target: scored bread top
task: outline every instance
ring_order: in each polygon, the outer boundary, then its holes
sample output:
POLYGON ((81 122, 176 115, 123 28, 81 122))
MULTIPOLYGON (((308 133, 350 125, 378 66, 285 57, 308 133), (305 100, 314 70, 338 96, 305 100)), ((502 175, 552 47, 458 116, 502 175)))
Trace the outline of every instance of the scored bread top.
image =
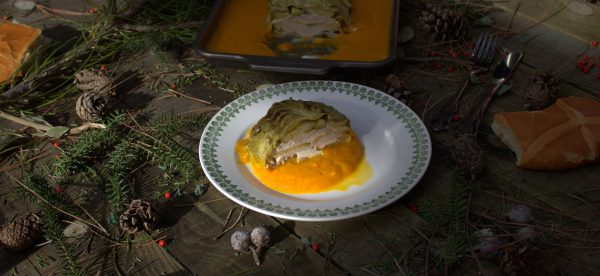
POLYGON ((10 78, 20 66, 23 59, 31 46, 41 33, 40 29, 35 28, 20 24, 13 23, 6 21, 0 21, 0 83, 10 78))
POLYGON ((591 99, 580 97, 567 97, 560 99, 553 105, 541 111, 525 112, 504 112, 495 114, 493 130, 517 155, 517 166, 536 169, 565 169, 600 160, 600 103, 591 99))

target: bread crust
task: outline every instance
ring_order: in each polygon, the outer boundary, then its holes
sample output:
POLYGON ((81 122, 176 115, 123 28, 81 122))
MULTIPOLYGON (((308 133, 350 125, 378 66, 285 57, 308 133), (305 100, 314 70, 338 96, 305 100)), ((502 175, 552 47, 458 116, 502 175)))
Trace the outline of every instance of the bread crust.
POLYGON ((600 102, 584 97, 566 97, 558 100, 555 104, 541 111, 504 112, 495 114, 492 129, 517 155, 517 166, 525 168, 544 170, 567 169, 598 161, 600 160, 600 102))
POLYGON ((10 78, 19 68, 23 60, 30 48, 41 34, 41 30, 39 29, 20 24, 17 24, 6 21, 2 21, 0 24, 0 83, 1 83, 10 78))

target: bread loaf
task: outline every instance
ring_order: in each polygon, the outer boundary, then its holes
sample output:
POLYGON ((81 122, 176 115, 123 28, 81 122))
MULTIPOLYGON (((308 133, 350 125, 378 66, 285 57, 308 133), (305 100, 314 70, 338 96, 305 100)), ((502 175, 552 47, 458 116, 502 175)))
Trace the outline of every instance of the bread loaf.
POLYGON ((1 83, 10 78, 19 68, 24 58, 32 45, 41 34, 41 30, 24 25, 12 23, 5 20, 0 22, 0 83, 1 83))
POLYGON ((492 129, 508 147, 516 153, 517 159, 516 163, 519 167, 543 170, 562 169, 571 168, 600 160, 600 103, 592 99, 581 97, 568 97, 559 99, 554 105, 540 111, 526 112, 504 112, 495 114, 492 129))

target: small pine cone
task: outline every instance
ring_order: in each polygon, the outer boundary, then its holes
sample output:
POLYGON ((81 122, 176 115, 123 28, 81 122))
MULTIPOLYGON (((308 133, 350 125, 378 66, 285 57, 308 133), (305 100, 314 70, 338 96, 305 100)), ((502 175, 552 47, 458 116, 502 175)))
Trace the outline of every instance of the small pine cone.
POLYGON ((534 75, 530 79, 530 88, 526 95, 524 108, 531 111, 543 109, 553 104, 556 99, 556 94, 559 90, 559 79, 555 78, 552 74, 546 73, 542 73, 534 75))
POLYGON ((28 214, 18 218, 0 229, 0 245, 11 251, 16 252, 24 250, 33 245, 36 241, 42 237, 42 223, 40 217, 33 213, 28 214))
POLYGON ((453 149, 453 157, 455 161, 464 174, 472 181, 476 179, 482 168, 482 154, 480 146, 478 145, 473 136, 468 134, 465 134, 456 139, 453 149))
POLYGON ((77 114, 81 119, 92 122, 97 122, 101 120, 104 115, 106 111, 108 102, 106 98, 96 93, 85 93, 77 99, 75 108, 77 114))
POLYGON ((129 233, 133 234, 145 230, 150 231, 154 230, 158 223, 160 218, 159 214, 157 210, 151 203, 137 199, 131 201, 129 208, 121 215, 119 220, 121 228, 129 233))
POLYGON ((102 71, 93 71, 88 69, 84 69, 76 73, 74 82, 76 87, 80 90, 85 93, 93 92, 105 97, 115 97, 116 93, 111 78, 102 71))
POLYGON ((466 36, 468 29, 468 22, 466 18, 463 14, 450 9, 447 9, 440 6, 435 6, 428 3, 425 9, 419 19, 425 31, 430 32, 433 40, 442 41, 461 40, 466 36))

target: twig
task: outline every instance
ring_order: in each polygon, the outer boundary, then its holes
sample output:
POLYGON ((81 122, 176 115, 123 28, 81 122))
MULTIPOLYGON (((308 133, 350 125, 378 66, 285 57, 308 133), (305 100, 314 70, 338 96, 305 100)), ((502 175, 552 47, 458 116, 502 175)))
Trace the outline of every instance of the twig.
POLYGON ((507 27, 507 34, 508 32, 511 28, 515 17, 516 17, 518 11, 521 5, 521 2, 519 2, 515 8, 512 14, 511 18, 507 27))
POLYGON ((36 8, 37 8, 48 13, 55 15, 60 15, 81 16, 89 16, 96 15, 95 13, 85 12, 74 11, 61 9, 52 8, 45 6, 41 4, 36 4, 36 8))
MULTIPOLYGON (((12 115, 7 113, 0 110, 0 117, 11 121, 25 126, 34 128, 41 131, 47 131, 53 127, 37 123, 21 118, 12 115)), ((104 124, 94 123, 89 122, 74 128, 69 129, 68 135, 76 135, 89 129, 107 128, 104 124)))
MULTIPOLYGON (((588 220, 570 215, 565 213, 561 211, 557 211, 547 208, 540 206, 535 205, 521 201, 517 200, 497 194, 493 192, 487 191, 483 191, 484 193, 500 198, 502 198, 515 203, 527 205, 531 207, 549 212, 555 214, 567 217, 581 222, 588 223, 588 222, 588 220)), ((592 224, 596 226, 600 226, 600 224, 599 223, 595 223, 589 222, 591 224, 592 224)))
POLYGON ((87 221, 73 214, 67 212, 56 206, 50 204, 49 202, 36 192, 27 186, 10 174, 8 174, 12 179, 29 192, 31 193, 41 201, 51 208, 55 210, 68 216, 78 220, 90 226, 90 230, 99 236, 112 243, 116 245, 122 245, 120 242, 113 240, 110 236, 103 233, 102 232, 102 227, 99 227, 94 224, 87 221), (101 232, 97 232, 99 229, 101 232))
POLYGON ((142 25, 126 24, 122 24, 116 25, 117 28, 123 30, 139 32, 159 32, 166 31, 170 29, 181 28, 193 28, 195 27, 200 28, 204 22, 202 21, 190 21, 176 24, 168 25, 142 25))
POLYGON ((411 225, 411 228, 416 231, 419 235, 429 242, 430 242, 432 241, 417 228, 411 225))
POLYGON ((240 211, 240 213, 238 217, 234 223, 231 226, 224 230, 219 234, 212 239, 215 240, 216 240, 223 236, 226 233, 235 227, 240 221, 243 216, 243 215, 245 208, 246 207, 242 207, 240 211))
POLYGON ((163 81, 160 82, 167 87, 168 91, 177 95, 193 100, 200 102, 205 104, 212 105, 212 103, 208 101, 203 100, 193 97, 186 95, 172 88, 166 83, 163 81))
POLYGON ((228 214, 222 225, 221 232, 224 231, 227 226, 227 223, 228 225, 230 219, 233 212, 237 207, 235 207, 231 209, 228 214))
POLYGON ((380 275, 364 267, 361 267, 361 270, 368 273, 369 274, 376 276, 378 276, 380 275))
POLYGON ((376 240, 379 245, 391 256, 397 268, 401 275, 406 275, 402 269, 400 265, 394 255, 383 243, 378 240, 376 240))
POLYGON ((446 62, 461 64, 468 65, 473 65, 473 62, 468 60, 456 59, 452 58, 432 57, 425 58, 415 57, 400 57, 402 58, 397 58, 402 61, 417 62, 429 62, 433 61, 446 62))

